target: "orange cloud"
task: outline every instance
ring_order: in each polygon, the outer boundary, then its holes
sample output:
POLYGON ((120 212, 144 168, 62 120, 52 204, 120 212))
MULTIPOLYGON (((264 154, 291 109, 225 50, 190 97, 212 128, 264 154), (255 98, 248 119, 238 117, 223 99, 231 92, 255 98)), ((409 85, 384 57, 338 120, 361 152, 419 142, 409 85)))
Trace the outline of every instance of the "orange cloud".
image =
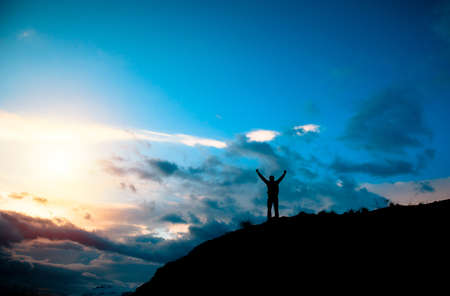
POLYGON ((33 201, 43 204, 45 204, 49 201, 47 199, 42 197, 34 196, 33 199, 33 201))
POLYGON ((22 199, 27 196, 29 195, 27 194, 29 193, 25 192, 18 193, 13 192, 9 194, 8 197, 15 199, 22 199))

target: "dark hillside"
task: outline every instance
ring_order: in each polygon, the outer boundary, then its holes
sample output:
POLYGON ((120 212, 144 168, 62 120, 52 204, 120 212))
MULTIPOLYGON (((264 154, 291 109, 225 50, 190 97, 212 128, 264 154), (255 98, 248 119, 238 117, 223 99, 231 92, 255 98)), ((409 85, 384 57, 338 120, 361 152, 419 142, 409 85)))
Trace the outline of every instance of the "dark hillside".
POLYGON ((212 293, 242 291, 264 292, 291 289, 302 291, 312 290, 324 292, 351 292, 361 286, 372 290, 386 291, 392 284, 410 287, 431 282, 441 284, 440 280, 448 275, 449 261, 448 223, 450 215, 450 199, 425 205, 409 206, 393 206, 373 211, 348 212, 340 215, 332 213, 307 214, 301 213, 293 217, 285 217, 259 225, 249 226, 222 236, 199 245, 186 256, 161 267, 150 281, 139 287, 133 295, 169 295, 173 292, 198 293, 212 293))

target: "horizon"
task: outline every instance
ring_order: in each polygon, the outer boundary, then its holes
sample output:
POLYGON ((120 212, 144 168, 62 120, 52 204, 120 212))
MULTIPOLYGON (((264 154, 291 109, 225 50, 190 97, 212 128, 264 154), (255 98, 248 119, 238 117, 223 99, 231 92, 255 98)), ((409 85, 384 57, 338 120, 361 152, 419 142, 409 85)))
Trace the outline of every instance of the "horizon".
POLYGON ((377 209, 392 203, 406 205, 450 199, 450 141, 447 130, 450 101, 450 1, 355 1, 309 3, 305 1, 98 1, 4 1, 0 2, 0 203, 0 264, 11 267, 11 273, 1 269, 4 282, 13 284, 26 274, 31 286, 58 294, 81 295, 100 285, 109 285, 117 291, 131 291, 151 277, 158 267, 183 255, 199 243, 240 227, 240 222, 262 223, 266 218, 266 187, 254 171, 258 168, 265 177, 287 175, 280 184, 279 200, 281 216, 328 211, 342 212, 364 208, 377 209))

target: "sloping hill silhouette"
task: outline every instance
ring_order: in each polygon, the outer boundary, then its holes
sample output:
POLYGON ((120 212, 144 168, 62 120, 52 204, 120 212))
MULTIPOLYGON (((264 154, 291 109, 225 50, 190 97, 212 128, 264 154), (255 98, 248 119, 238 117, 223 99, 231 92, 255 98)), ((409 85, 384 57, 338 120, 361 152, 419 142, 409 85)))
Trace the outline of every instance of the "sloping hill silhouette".
POLYGON ((372 211, 363 210, 341 214, 329 213, 309 214, 301 213, 293 217, 285 217, 258 225, 249 226, 203 243, 192 250, 189 254, 158 269, 150 281, 137 288, 133 295, 170 295, 175 292, 206 294, 217 294, 223 292, 242 294, 245 290, 253 294, 263 292, 288 290, 302 292, 306 291, 327 292, 353 292, 358 291, 363 295, 369 292, 393 292, 392 285, 403 290, 419 285, 429 286, 428 291, 446 282, 440 282, 449 270, 449 232, 447 226, 450 219, 450 199, 425 205, 405 206, 393 206, 372 211), (365 290, 356 290, 363 286, 365 290))

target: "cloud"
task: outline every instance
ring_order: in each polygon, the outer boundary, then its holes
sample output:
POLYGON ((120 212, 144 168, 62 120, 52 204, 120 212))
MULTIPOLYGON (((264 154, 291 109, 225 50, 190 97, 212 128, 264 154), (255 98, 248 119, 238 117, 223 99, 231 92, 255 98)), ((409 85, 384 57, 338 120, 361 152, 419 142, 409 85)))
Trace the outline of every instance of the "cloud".
POLYGON ((8 113, 0 110, 0 140, 19 141, 25 142, 38 141, 87 142, 95 143, 111 141, 117 141, 140 140, 152 142, 160 142, 181 144, 189 146, 203 146, 221 149, 226 147, 226 143, 222 141, 183 134, 171 134, 139 129, 123 129, 94 123, 76 122, 27 116, 20 116, 16 114, 8 113))
POLYGON ((427 166, 428 162, 434 158, 435 152, 433 149, 426 149, 422 152, 418 153, 416 157, 417 159, 415 163, 411 161, 390 159, 390 158, 379 159, 379 158, 373 161, 367 161, 359 163, 351 162, 338 157, 331 163, 330 168, 339 173, 361 173, 379 177, 390 177, 409 174, 417 174, 427 166))
POLYGON ((423 139, 431 137, 431 132, 426 126, 423 116, 423 110, 416 93, 410 90, 403 90, 389 89, 384 91, 364 102, 356 113, 349 119, 343 135, 340 139, 356 147, 374 151, 389 153, 400 153, 404 152, 406 148, 414 148, 421 147, 423 139))
POLYGON ((437 15, 437 17, 433 25, 432 24, 432 28, 436 35, 449 44, 450 44, 450 2, 448 1, 443 1, 437 5, 435 11, 437 15))
POLYGON ((429 162, 434 159, 436 153, 434 149, 426 149, 422 152, 417 154, 417 170, 420 170, 425 168, 426 166, 427 168, 428 162, 429 162))
POLYGON ((18 193, 16 192, 12 192, 8 194, 8 197, 15 199, 19 199, 20 200, 26 198, 32 198, 33 201, 42 204, 46 204, 48 201, 49 200, 45 198, 40 196, 37 196, 33 194, 26 192, 22 192, 18 193))
MULTIPOLYGON (((55 266, 50 264, 32 263, 22 260, 15 260, 11 259, 8 253, 5 253, 0 250, 0 273, 2 280, 2 292, 9 295, 36 295, 49 294, 53 295, 76 294, 81 294, 86 291, 88 287, 93 284, 91 280, 87 280, 77 271, 68 269, 61 266, 55 266)), ((100 284, 106 281, 96 281, 100 284)))
POLYGON ((371 191, 384 196, 394 203, 402 204, 406 205, 411 204, 425 203, 448 199, 450 198, 450 177, 445 178, 415 181, 378 183, 376 184, 366 183, 362 185, 371 191))
MULTIPOLYGON (((132 236, 127 237, 124 243, 118 243, 103 237, 95 232, 90 232, 79 228, 67 221, 57 224, 55 220, 32 217, 22 214, 14 212, 0 211, 0 246, 6 247, 10 247, 14 244, 21 243, 27 241, 44 238, 53 241, 71 241, 87 247, 94 248, 101 251, 105 251, 133 257, 145 260, 150 262, 163 263, 177 258, 184 255, 193 247, 206 238, 210 239, 224 232, 212 233, 209 237, 196 235, 202 227, 209 228, 213 225, 221 224, 224 231, 228 231, 236 227, 236 223, 231 223, 218 222, 211 220, 201 225, 192 228, 193 233, 190 226, 188 233, 183 238, 176 240, 167 240, 155 238, 151 244, 147 234, 145 242, 140 241, 140 236, 132 236)), ((185 219, 172 215, 168 215, 162 218, 165 221, 176 223, 185 219)))
POLYGON ((241 135, 238 135, 235 140, 228 145, 226 152, 228 156, 236 157, 240 157, 255 158, 261 161, 272 170, 276 170, 282 168, 288 168, 289 160, 282 156, 278 154, 270 144, 266 142, 248 142, 245 136, 241 135))
POLYGON ((151 180, 157 182, 161 182, 162 180, 161 176, 154 172, 149 171, 148 168, 136 167, 132 167, 127 170, 128 172, 136 175, 141 179, 146 180, 151 180))
POLYGON ((352 162, 345 161, 340 158, 336 158, 330 166, 333 170, 339 173, 362 173, 374 176, 381 177, 390 177, 399 175, 410 174, 414 173, 416 171, 414 165, 409 162, 401 160, 395 160, 385 159, 384 161, 376 162, 350 163, 352 162))
POLYGON ((173 174, 179 169, 177 165, 175 163, 164 160, 156 159, 148 159, 147 162, 149 165, 159 173, 165 176, 169 176, 173 174))
POLYGON ((293 127, 293 131, 294 129, 296 135, 301 136, 303 136, 308 133, 319 133, 320 131, 320 126, 315 124, 305 124, 307 125, 295 126, 293 127))
MULTIPOLYGON (((320 170, 331 168, 314 157, 305 157, 285 146, 275 146, 266 142, 248 142, 246 135, 238 135, 234 141, 228 142, 224 157, 211 156, 198 166, 182 166, 169 160, 145 158, 139 163, 132 163, 130 167, 126 167, 121 170, 112 170, 120 172, 125 171, 147 180, 160 181, 171 177, 173 182, 168 182, 165 187, 168 193, 189 191, 191 196, 197 196, 204 207, 200 209, 194 199, 191 204, 177 203, 176 207, 192 209, 198 214, 209 217, 233 217, 238 213, 251 210, 258 215, 264 216, 264 206, 260 204, 247 204, 254 199, 264 199, 266 194, 264 184, 254 185, 258 180, 253 167, 248 167, 229 164, 234 162, 243 163, 248 163, 249 159, 255 159, 261 164, 265 175, 279 175, 282 169, 288 169, 288 177, 284 180, 280 190, 280 199, 285 207, 284 214, 295 214, 296 210, 338 209, 342 210, 361 207, 373 208, 380 207, 386 204, 385 199, 381 196, 359 189, 356 184, 349 191, 336 185, 337 178, 324 177, 320 170), (240 205, 234 200, 241 200, 246 206, 240 205), (302 203, 301 208, 297 205, 302 203)), ((369 162, 360 164, 348 163, 338 159, 330 166, 336 173, 364 173, 379 176, 390 176, 403 173, 415 172, 416 167, 404 161, 387 160, 379 164, 369 162)), ((122 162, 114 165, 128 165, 122 162)))
POLYGON ((247 137, 249 142, 268 142, 273 140, 276 136, 280 134, 279 132, 270 130, 257 130, 246 133, 246 137, 247 137))
MULTIPOLYGON (((265 174, 279 176, 284 168, 288 169, 288 174, 280 188, 280 206, 283 215, 292 215, 302 211, 334 210, 339 211, 364 207, 372 209, 387 205, 386 199, 365 189, 359 188, 357 183, 348 181, 351 176, 332 176, 328 166, 312 155, 306 157, 288 147, 265 142, 249 142, 244 134, 229 142, 224 155, 207 157, 197 166, 184 166, 171 160, 143 157, 138 161, 109 161, 120 168, 109 171, 118 172, 118 176, 128 179, 130 175, 145 180, 161 182, 167 180, 158 195, 166 198, 159 200, 158 212, 154 212, 144 221, 154 226, 164 222, 191 223, 187 215, 180 216, 178 212, 180 208, 195 215, 197 223, 212 220, 233 221, 248 212, 255 220, 264 219, 265 211, 266 188, 264 184, 260 183, 255 172, 255 160, 261 164, 265 174), (342 180, 340 188, 336 183, 338 179, 342 180), (320 173, 324 170, 328 170, 326 176, 320 173), (165 200, 171 200, 166 205, 165 200), (176 212, 177 216, 171 215, 176 212)), ((378 174, 388 174, 384 171, 378 174)))
MULTIPOLYGON (((255 170, 242 168, 224 163, 214 156, 209 156, 198 166, 189 166, 183 167, 171 161, 161 159, 145 158, 139 163, 126 164, 121 162, 120 164, 115 163, 111 160, 103 160, 98 163, 103 167, 104 171, 114 176, 123 177, 130 175, 134 175, 143 180, 150 180, 159 183, 169 177, 191 182, 201 186, 214 186, 216 187, 237 185, 249 183, 254 183, 256 180, 255 170)), ((121 182, 121 188, 126 189, 126 182, 121 182)))
MULTIPOLYGON (((211 239, 235 228, 238 225, 212 220, 200 225, 190 227, 186 235, 177 240, 167 240, 149 235, 133 236, 125 237, 120 245, 109 240, 108 244, 115 244, 123 252, 118 252, 99 249, 97 242, 88 247, 85 240, 80 237, 76 238, 69 233, 68 239, 60 240, 61 236, 46 239, 42 238, 47 230, 55 231, 55 226, 53 222, 47 219, 32 218, 21 214, 0 212, 0 236, 6 232, 2 223, 7 219, 8 227, 26 229, 30 232, 38 231, 38 238, 32 235, 15 242, 13 249, 7 248, 0 248, 0 272, 3 282, 22 287, 28 283, 31 287, 39 287, 45 289, 46 294, 82 294, 98 286, 112 286, 114 291, 129 291, 148 280, 162 263, 181 257, 198 244, 206 240, 211 239), (22 281, 25 276, 27 281, 22 281)), ((61 231, 68 231, 67 227, 61 224, 61 231)), ((90 233, 91 238, 97 234, 90 233)), ((96 289, 97 294, 103 291, 96 289)), ((5 246, 3 239, 1 246, 5 246)))
MULTIPOLYGON (((124 182, 121 182, 119 183, 122 190, 127 190, 128 188, 131 192, 136 193, 137 193, 137 189, 135 185, 130 183, 128 184, 124 182)), ((109 168, 108 167, 104 167, 105 171, 108 171, 109 168)), ((116 175, 113 171, 112 175, 116 175)), ((121 176, 125 175, 125 173, 124 172, 121 176)))
MULTIPOLYGON (((146 167, 127 167, 122 161, 119 166, 111 160, 99 160, 98 163, 103 170, 107 173, 114 176, 120 177, 124 177, 133 174, 137 176, 141 179, 148 180, 152 180, 156 182, 161 182, 161 178, 156 172, 152 172, 146 167)), ((122 189, 126 189, 126 183, 121 181, 120 185, 122 189)))
MULTIPOLYGON (((283 212, 291 215, 296 214, 300 211, 311 212, 318 212, 324 210, 328 211, 343 212, 352 209, 356 210, 362 208, 374 209, 386 206, 388 202, 386 198, 379 194, 375 194, 365 188, 361 188, 351 177, 340 176, 339 178, 335 177, 321 178, 314 181, 303 181, 293 177, 283 180, 283 184, 280 188, 280 204, 285 206, 283 212)), ((253 200, 256 206, 263 207, 265 202, 265 198, 253 200)))
POLYGON ((103 250, 111 249, 111 242, 93 233, 88 232, 78 228, 71 223, 65 222, 61 225, 56 224, 54 221, 47 219, 39 218, 35 218, 14 212, 0 211, 0 222, 2 225, 0 237, 0 245, 8 246, 13 243, 19 242, 23 240, 35 239, 39 237, 42 237, 55 240, 71 240, 87 246, 91 246, 103 250))
POLYGON ((185 219, 180 215, 179 214, 171 213, 173 214, 168 214, 162 217, 161 218, 160 220, 164 222, 177 223, 187 223, 185 219))
POLYGON ((420 181, 422 182, 417 182, 417 187, 415 188, 418 193, 430 193, 435 192, 435 190, 433 186, 431 185, 429 181, 420 181))
POLYGON ((34 201, 41 204, 45 204, 49 201, 47 199, 42 197, 35 196, 33 197, 33 201, 34 201))
POLYGON ((130 184, 128 184, 130 185, 128 186, 131 191, 135 193, 137 192, 137 190, 135 186, 136 185, 130 184))
POLYGON ((8 194, 8 197, 15 199, 23 199, 25 197, 29 196, 29 194, 25 192, 19 193, 11 192, 13 193, 8 194))
POLYGON ((95 295, 101 294, 110 295, 107 291, 114 291, 114 295, 134 289, 138 285, 147 280, 156 270, 160 265, 150 263, 134 258, 103 252, 68 241, 50 241, 42 239, 17 244, 13 250, 6 249, 0 250, 0 273, 2 280, 1 286, 3 294, 12 295, 21 294, 34 295, 86 295, 93 291, 95 295))
POLYGON ((217 140, 202 138, 200 138, 193 136, 182 134, 175 134, 177 135, 170 136, 167 141, 172 138, 172 142, 178 143, 176 142, 182 143, 188 146, 195 146, 199 145, 202 146, 213 147, 218 149, 222 149, 226 147, 227 146, 225 142, 217 140))

